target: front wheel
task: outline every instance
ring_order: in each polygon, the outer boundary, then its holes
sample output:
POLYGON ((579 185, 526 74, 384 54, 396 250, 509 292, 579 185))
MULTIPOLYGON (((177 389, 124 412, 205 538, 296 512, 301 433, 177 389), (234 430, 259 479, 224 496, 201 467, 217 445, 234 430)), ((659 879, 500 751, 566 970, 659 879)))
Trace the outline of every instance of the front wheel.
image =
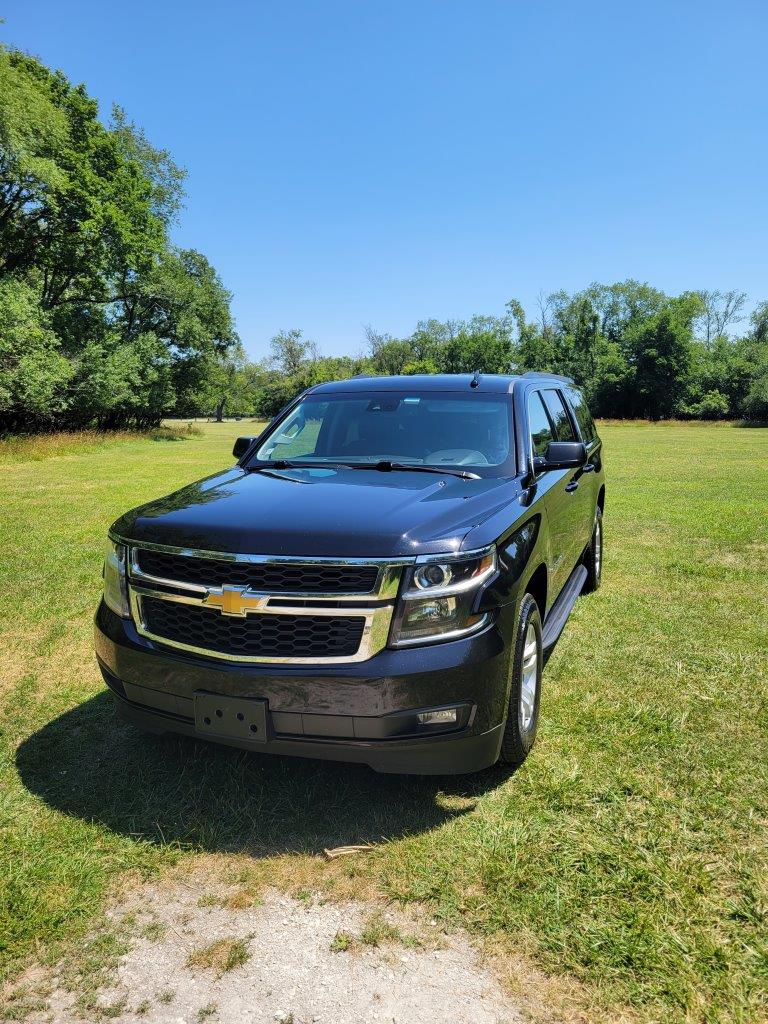
POLYGON ((523 763, 534 744, 538 722, 543 658, 541 617, 535 599, 529 594, 525 594, 520 607, 517 626, 515 646, 512 657, 510 695, 499 760, 503 763, 516 766, 523 763))
POLYGON ((587 577, 583 589, 583 593, 591 593, 600 587, 603 558, 603 533, 602 512, 599 505, 596 509, 592 538, 586 552, 584 564, 587 570, 587 577))

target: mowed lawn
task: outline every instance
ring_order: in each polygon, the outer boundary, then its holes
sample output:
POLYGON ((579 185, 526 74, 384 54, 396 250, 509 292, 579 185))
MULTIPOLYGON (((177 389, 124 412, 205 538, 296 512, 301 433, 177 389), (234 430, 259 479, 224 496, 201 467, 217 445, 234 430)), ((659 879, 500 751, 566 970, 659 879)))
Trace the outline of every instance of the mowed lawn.
POLYGON ((430 901, 437 915, 490 937, 497 948, 551 974, 574 977, 597 1009, 645 1021, 755 1021, 767 1019, 768 966, 768 431, 717 425, 603 424, 608 484, 604 586, 579 602, 545 673, 540 734, 534 753, 515 775, 497 769, 468 778, 420 780, 376 775, 365 768, 251 755, 176 738, 146 738, 117 722, 91 655, 91 618, 99 596, 104 533, 123 510, 232 463, 232 438, 257 428, 245 422, 204 426, 204 435, 174 442, 124 438, 30 462, 15 449, 0 466, 0 890, 0 943, 6 977, 69 946, 95 922, 115 886, 205 854, 240 878, 279 876, 330 886, 336 867, 315 856, 327 845, 372 841, 374 853, 346 862, 349 879, 400 899, 430 901))

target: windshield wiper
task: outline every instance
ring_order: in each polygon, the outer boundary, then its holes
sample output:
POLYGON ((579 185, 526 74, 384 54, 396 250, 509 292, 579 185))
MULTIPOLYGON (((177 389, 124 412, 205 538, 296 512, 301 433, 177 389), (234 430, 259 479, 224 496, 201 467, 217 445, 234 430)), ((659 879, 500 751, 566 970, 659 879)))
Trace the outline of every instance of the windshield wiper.
POLYGON ((340 468, 362 470, 374 470, 383 472, 398 471, 412 471, 455 476, 465 479, 480 479, 480 475, 462 470, 385 460, 377 462, 357 462, 294 460, 277 459, 268 464, 259 464, 246 467, 249 471, 260 472, 268 472, 272 470, 315 468, 340 468))
POLYGON ((451 475, 466 479, 480 479, 480 475, 462 470, 447 468, 442 468, 413 463, 405 463, 383 460, 376 463, 365 464, 361 463, 349 464, 350 468, 361 469, 373 469, 384 472, 397 471, 409 471, 422 472, 445 475, 451 475))
POLYGON ((278 459, 267 463, 263 463, 252 465, 245 467, 248 471, 257 472, 269 472, 272 470, 280 470, 302 468, 346 468, 346 464, 339 462, 287 460, 283 459, 278 459))

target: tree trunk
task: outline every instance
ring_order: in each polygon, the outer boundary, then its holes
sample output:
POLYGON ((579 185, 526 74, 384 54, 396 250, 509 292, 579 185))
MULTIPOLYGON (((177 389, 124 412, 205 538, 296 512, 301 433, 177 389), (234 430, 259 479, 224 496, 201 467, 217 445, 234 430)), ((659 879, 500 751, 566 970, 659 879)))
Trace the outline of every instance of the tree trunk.
POLYGON ((224 410, 227 400, 225 396, 216 406, 215 410, 216 422, 222 422, 223 418, 224 410))

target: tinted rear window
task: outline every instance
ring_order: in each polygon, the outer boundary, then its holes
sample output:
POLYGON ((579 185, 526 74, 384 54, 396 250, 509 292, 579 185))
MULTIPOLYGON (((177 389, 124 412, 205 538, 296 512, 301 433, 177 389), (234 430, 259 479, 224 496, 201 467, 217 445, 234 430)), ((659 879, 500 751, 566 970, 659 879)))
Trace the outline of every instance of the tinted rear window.
POLYGON ((588 443, 596 439, 597 435, 595 424, 592 417, 585 400, 581 392, 574 388, 567 388, 567 395, 584 441, 588 443))
POLYGON ((555 431, 555 437, 557 441, 573 441, 577 440, 571 421, 559 392, 555 390, 546 390, 541 393, 555 431))

